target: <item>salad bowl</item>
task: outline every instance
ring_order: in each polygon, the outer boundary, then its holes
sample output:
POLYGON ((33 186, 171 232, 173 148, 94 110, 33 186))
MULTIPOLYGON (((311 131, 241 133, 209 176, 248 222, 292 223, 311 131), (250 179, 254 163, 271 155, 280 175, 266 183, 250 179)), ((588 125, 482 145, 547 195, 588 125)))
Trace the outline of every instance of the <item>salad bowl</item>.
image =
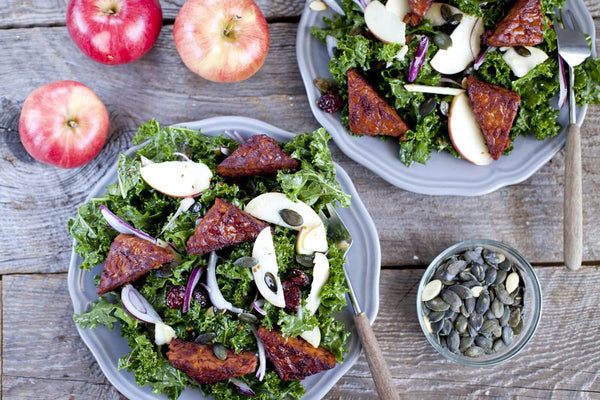
MULTIPOLYGON (((297 32, 296 49, 297 59, 311 110, 318 122, 328 130, 337 146, 350 158, 372 171, 391 184, 408 191, 431 195, 445 195, 476 196, 490 193, 502 187, 518 183, 530 177, 555 155, 565 144, 565 130, 568 120, 568 107, 562 107, 558 121, 563 127, 558 135, 541 141, 529 136, 519 136, 514 143, 514 148, 508 156, 504 156, 487 166, 478 166, 457 158, 446 152, 437 153, 433 152, 426 165, 415 163, 408 167, 401 162, 398 156, 399 145, 392 140, 383 141, 378 137, 358 136, 350 135, 340 121, 339 113, 328 114, 320 109, 317 104, 320 93, 313 83, 314 78, 332 78, 328 68, 329 57, 325 44, 311 34, 311 27, 324 27, 323 17, 331 18, 334 14, 330 7, 324 11, 315 11, 311 9, 307 0, 297 32)), ((591 36, 593 44, 595 36, 594 23, 582 0, 567 0, 564 7, 570 11, 584 32, 591 36)), ((581 126, 588 106, 580 106, 577 111, 577 123, 581 126)))
MULTIPOLYGON (((335 166, 338 181, 345 192, 351 195, 352 201, 350 208, 338 210, 355 239, 356 244, 347 255, 348 271, 354 285, 357 297, 372 324, 376 316, 379 302, 380 246, 375 226, 346 172, 339 165, 335 166)), ((100 325, 95 329, 84 329, 77 325, 77 329, 81 337, 92 353, 106 377, 117 390, 130 399, 150 400, 157 398, 149 386, 139 387, 135 381, 133 374, 117 368, 119 358, 128 353, 129 349, 126 339, 121 337, 118 324, 113 331, 100 325)), ((257 120, 235 116, 233 117, 219 117, 177 125, 200 131, 204 134, 209 135, 227 134, 237 141, 258 133, 267 134, 279 142, 286 142, 292 138, 294 134, 257 120)), ((344 323, 350 334, 343 363, 338 363, 333 369, 308 377, 303 383, 306 389, 305 399, 321 399, 351 367, 356 361, 362 349, 354 326, 352 308, 348 306, 335 318, 344 323)), ((81 257, 73 250, 68 273, 68 288, 73 304, 75 315, 85 312, 98 297, 93 277, 100 274, 103 264, 99 265, 88 271, 79 268, 82 262, 81 257)), ((104 193, 108 185, 117 182, 117 165, 98 181, 89 194, 85 202, 104 193)), ((210 398, 204 396, 202 392, 194 388, 188 388, 180 395, 179 400, 210 398)), ((125 151, 129 155, 134 154, 138 146, 125 151)), ((158 398, 168 398, 163 395, 158 398)))

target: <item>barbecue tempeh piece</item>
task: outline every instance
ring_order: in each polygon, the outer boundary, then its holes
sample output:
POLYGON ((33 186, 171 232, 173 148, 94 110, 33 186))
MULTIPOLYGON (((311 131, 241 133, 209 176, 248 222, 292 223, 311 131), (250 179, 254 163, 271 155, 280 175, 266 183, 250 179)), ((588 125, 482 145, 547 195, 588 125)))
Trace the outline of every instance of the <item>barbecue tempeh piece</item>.
POLYGON ((501 47, 522 46, 535 46, 543 41, 543 17, 540 0, 517 0, 516 2, 503 19, 490 31, 486 32, 483 36, 484 42, 489 46, 501 47))
POLYGON ((510 143, 509 134, 520 105, 520 96, 515 92, 500 86, 481 81, 470 75, 467 79, 468 94, 473 111, 484 135, 489 152, 493 159, 497 160, 510 143))
POLYGON ((232 349, 226 349, 227 357, 224 361, 215 356, 212 347, 206 344, 200 344, 179 339, 173 339, 169 345, 169 349, 166 355, 172 366, 182 371, 196 382, 203 384, 210 384, 230 378, 252 373, 256 370, 257 362, 257 356, 252 352, 243 350, 237 354, 232 349))
POLYGON ((408 127, 392 107, 388 105, 384 98, 379 95, 370 85, 364 77, 360 75, 356 69, 351 69, 347 71, 348 85, 349 127, 352 132, 359 135, 367 135, 371 136, 382 135, 402 138, 408 127))
POLYGON ((129 234, 119 234, 113 241, 110 248, 109 253, 105 261, 97 291, 100 296, 113 290, 127 283, 133 282, 152 270, 160 267, 164 264, 172 262, 174 258, 173 253, 148 241, 129 234))
POLYGON ((242 144, 230 155, 217 166, 217 173, 221 176, 227 178, 234 178, 259 175, 272 175, 283 169, 295 170, 298 166, 298 161, 292 158, 282 150, 274 139, 266 135, 254 135, 242 144))
POLYGON ((303 379, 306 377, 334 367, 336 362, 335 357, 332 353, 322 347, 316 348, 301 338, 284 337, 278 331, 274 330, 270 331, 260 325, 258 334, 264 346, 266 354, 269 359, 274 366, 280 378, 285 381, 295 379, 303 379))
POLYGON ((250 241, 255 240, 258 235, 268 224, 255 218, 237 207, 217 197, 214 204, 209 210, 196 227, 194 233, 187 241, 187 250, 189 254, 203 254, 237 244, 250 241))
POLYGON ((404 22, 409 24, 412 26, 417 26, 423 19, 430 7, 434 0, 409 0, 410 11, 404 18, 404 22))

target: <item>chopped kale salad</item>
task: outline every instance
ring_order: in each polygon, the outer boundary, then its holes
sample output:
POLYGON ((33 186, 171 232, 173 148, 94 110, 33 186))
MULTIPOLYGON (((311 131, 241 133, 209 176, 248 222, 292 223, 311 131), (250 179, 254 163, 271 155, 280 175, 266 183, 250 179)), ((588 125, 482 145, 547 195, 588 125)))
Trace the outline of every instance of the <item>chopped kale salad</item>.
MULTIPOLYGON (((252 262, 253 242, 238 243, 209 254, 194 255, 186 252, 186 243, 201 220, 217 199, 222 199, 242 210, 253 199, 262 194, 280 192, 293 202, 302 202, 318 213, 329 203, 345 207, 350 205, 350 196, 344 193, 336 180, 335 171, 327 144, 330 137, 324 129, 297 135, 286 144, 279 144, 282 150, 298 162, 297 171, 279 170, 275 175, 255 176, 237 179, 224 179, 217 174, 217 165, 242 144, 225 135, 210 136, 182 127, 162 127, 154 120, 140 126, 133 143, 141 145, 134 156, 120 154, 118 165, 118 182, 107 187, 105 194, 81 206, 76 217, 69 220, 68 229, 76 242, 75 251, 84 259, 79 268, 88 270, 104 262, 118 233, 107 220, 105 210, 133 229, 161 241, 176 254, 175 261, 153 269, 130 284, 154 308, 162 325, 169 326, 177 340, 213 345, 215 356, 221 356, 216 349, 229 349, 236 353, 244 352, 261 353, 256 328, 277 329, 284 337, 297 337, 316 328, 321 329, 320 346, 332 354, 333 361, 342 362, 349 333, 343 324, 333 317, 346 305, 346 287, 343 270, 344 252, 327 238, 326 258, 329 263, 329 277, 321 287, 319 308, 311 313, 307 304, 308 289, 303 289, 299 312, 290 312, 265 300, 254 281, 252 269, 242 264, 252 262), (183 199, 166 195, 156 190, 143 179, 140 171, 149 163, 159 163, 182 160, 204 163, 213 174, 209 186, 194 198, 193 204, 185 211, 178 213, 183 199), (169 304, 169 293, 174 287, 187 288, 199 269, 209 268, 214 254, 218 259, 212 291, 217 288, 230 305, 230 310, 218 309, 206 295, 206 289, 211 287, 208 270, 196 280, 198 284, 186 308, 169 304)), ((121 357, 117 367, 132 372, 139 386, 150 385, 153 392, 175 400, 188 387, 200 388, 203 393, 217 399, 247 398, 248 390, 258 399, 302 398, 305 390, 299 379, 282 380, 270 362, 260 361, 260 368, 267 367, 263 375, 251 373, 209 384, 199 383, 171 365, 166 355, 169 346, 157 344, 158 327, 133 317, 121 299, 121 289, 115 289, 100 297, 85 313, 74 315, 75 323, 84 328, 95 329, 99 324, 113 329, 117 323, 121 334, 128 341, 131 351, 121 357)), ((298 231, 270 223, 279 276, 283 277, 293 269, 301 269, 312 282, 311 256, 298 256, 296 245, 298 231)), ((97 286, 101 277, 90 277, 97 286)))
MULTIPOLYGON (((480 44, 480 50, 460 72, 447 74, 439 72, 431 61, 438 51, 462 45, 451 41, 453 32, 466 16, 482 18, 483 26, 480 32, 492 30, 504 17, 513 4, 513 0, 450 0, 435 11, 433 6, 419 23, 414 26, 406 22, 404 43, 384 42, 366 24, 364 11, 369 1, 340 0, 343 12, 323 19, 324 27, 311 27, 311 33, 327 44, 330 55, 329 69, 341 98, 341 122, 351 135, 349 119, 348 71, 355 68, 363 74, 370 84, 410 127, 400 141, 399 158, 408 167, 414 162, 426 164, 433 152, 447 151, 459 158, 459 153, 454 147, 448 132, 448 109, 453 99, 452 95, 407 90, 406 84, 412 84, 433 87, 462 88, 465 76, 472 75, 482 81, 517 92, 522 101, 509 133, 510 141, 503 153, 510 154, 515 137, 528 135, 540 140, 556 136, 562 128, 557 120, 559 114, 557 99, 564 74, 560 74, 556 38, 552 23, 555 10, 562 7, 564 0, 541 0, 543 40, 533 49, 529 46, 514 46, 518 53, 511 58, 530 57, 533 52, 544 53, 539 62, 522 72, 512 67, 506 56, 513 48, 486 46, 484 38, 480 44), (425 37, 429 45, 423 46, 425 37)), ((577 104, 600 104, 600 59, 589 58, 575 69, 575 89, 577 104)), ((324 95, 329 91, 322 82, 315 82, 324 95)), ((394 140, 389 137, 381 136, 385 140, 394 140)))

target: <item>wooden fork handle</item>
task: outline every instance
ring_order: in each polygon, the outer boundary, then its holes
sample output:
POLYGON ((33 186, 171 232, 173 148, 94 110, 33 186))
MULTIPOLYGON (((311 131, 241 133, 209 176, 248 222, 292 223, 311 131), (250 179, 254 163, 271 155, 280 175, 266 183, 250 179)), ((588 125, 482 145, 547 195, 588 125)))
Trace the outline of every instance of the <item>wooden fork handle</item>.
POLYGON ((581 152, 580 127, 576 124, 571 123, 567 126, 565 152, 565 172, 564 195, 564 261, 567 267, 571 270, 577 270, 581 267, 582 259, 583 236, 582 231, 582 185, 581 152))
POLYGON ((380 399, 385 400, 400 400, 396 386, 393 381, 389 370, 378 343, 368 319, 365 313, 362 312, 354 316, 356 326, 371 373, 375 382, 377 392, 380 399))

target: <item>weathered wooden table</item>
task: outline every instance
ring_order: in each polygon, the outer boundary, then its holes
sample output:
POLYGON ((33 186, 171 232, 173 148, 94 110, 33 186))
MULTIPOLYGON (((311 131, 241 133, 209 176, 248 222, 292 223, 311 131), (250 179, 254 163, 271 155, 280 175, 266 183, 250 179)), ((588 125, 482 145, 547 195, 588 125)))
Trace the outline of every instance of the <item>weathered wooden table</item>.
MULTIPOLYGON (((119 151, 128 148, 138 125, 154 117, 165 125, 223 115, 239 115, 257 118, 293 132, 312 131, 318 126, 309 109, 296 62, 295 37, 303 0, 258 0, 269 22, 272 46, 264 67, 252 78, 239 84, 212 84, 186 70, 175 49, 172 35, 173 21, 184 0, 163 1, 164 26, 155 47, 140 60, 124 66, 104 66, 91 61, 74 46, 65 27, 66 0, 3 0, 0 12, 0 224, 1 349, 2 399, 114 399, 123 397, 106 380, 92 356, 77 334, 72 318, 72 308, 66 281, 72 243, 65 225, 95 183, 112 166, 119 151), (24 151, 18 136, 18 120, 23 100, 37 86, 60 79, 74 79, 91 87, 107 105, 111 119, 110 137, 100 156, 84 167, 66 171, 36 162, 24 151)), ((568 272, 562 262, 563 155, 562 151, 528 180, 480 197, 426 196, 397 189, 346 157, 332 144, 334 157, 351 176, 379 231, 382 250, 380 309, 374 328, 402 398, 526 397, 545 398, 600 398, 600 289, 600 165, 599 106, 590 107, 582 131, 583 155, 584 265, 579 272, 568 272), (418 324, 415 307, 416 287, 427 263, 440 251, 454 242, 477 237, 496 239, 518 248, 535 266, 543 287, 544 312, 537 333, 527 348, 515 359, 485 370, 462 367, 443 359, 427 344, 418 324)), ((330 392, 326 398, 361 399, 378 397, 364 355, 330 392)), ((585 0, 600 31, 600 4, 595 0, 585 0)))

